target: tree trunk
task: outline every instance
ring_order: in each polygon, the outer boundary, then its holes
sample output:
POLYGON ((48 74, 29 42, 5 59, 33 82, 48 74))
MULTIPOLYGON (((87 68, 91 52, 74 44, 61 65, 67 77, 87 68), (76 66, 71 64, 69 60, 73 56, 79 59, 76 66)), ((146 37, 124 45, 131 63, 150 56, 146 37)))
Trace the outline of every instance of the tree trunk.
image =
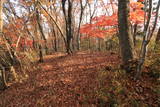
POLYGON ((38 9, 36 9, 36 14, 38 27, 40 32, 41 36, 45 43, 45 51, 47 55, 48 53, 47 40, 43 31, 43 29, 40 22, 40 17, 38 9))
POLYGON ((65 18, 66 26, 66 40, 67 38, 66 43, 66 50, 68 54, 71 54, 72 53, 71 46, 71 39, 73 38, 72 25, 72 2, 69 0, 68 1, 68 9, 65 8, 66 0, 62 0, 62 5, 63 13, 65 18), (67 13, 66 15, 66 10, 68 10, 67 13))
POLYGON ((88 38, 88 50, 91 50, 91 39, 89 35, 88 38))
POLYGON ((5 70, 1 65, 0 67, 0 90, 2 90, 6 89, 7 85, 5 75, 5 70))
MULTIPOLYGON (((45 41, 45 45, 46 44, 46 40, 41 27, 40 22, 40 18, 38 9, 37 5, 35 5, 36 17, 37 22, 36 25, 36 32, 38 40, 38 44, 39 58, 39 62, 43 62, 43 58, 42 45, 40 42, 41 38, 42 37, 45 41), (40 36, 41 33, 41 37, 40 36)), ((46 51, 47 51, 47 50, 46 49, 46 51)))
POLYGON ((57 36, 55 34, 54 43, 54 49, 56 53, 58 51, 57 46, 57 36))
POLYGON ((56 31, 54 25, 52 25, 52 32, 54 36, 53 44, 54 48, 53 46, 55 52, 59 51, 58 50, 57 47, 57 38, 56 31))
POLYGON ((135 77, 135 79, 139 79, 141 75, 141 72, 143 65, 145 61, 147 51, 147 47, 150 41, 152 36, 157 24, 159 12, 160 2, 160 0, 158 1, 155 19, 154 22, 152 29, 151 31, 150 28, 150 24, 152 24, 151 22, 152 10, 153 12, 152 0, 149 0, 149 12, 148 16, 147 23, 145 26, 144 31, 144 35, 142 44, 140 53, 139 58, 139 60, 137 68, 137 73, 135 77))
MULTIPOLYGON (((0 90, 4 90, 7 86, 5 76, 5 70, 3 66, 0 66, 0 90)), ((3 26, 3 0, 1 0, 0 3, 0 35, 2 38, 3 26)))
POLYGON ((135 24, 134 27, 133 38, 134 46, 136 46, 136 38, 137 28, 137 24, 135 24))
POLYGON ((3 30, 3 15, 2 17, 3 13, 3 0, 0 0, 0 34, 3 30))
POLYGON ((98 40, 98 51, 101 51, 101 42, 100 38, 96 39, 98 40))
POLYGON ((121 51, 122 60, 124 65, 125 65, 124 68, 126 71, 130 71, 130 69, 129 62, 133 60, 134 56, 133 43, 133 37, 131 33, 131 29, 129 23, 129 2, 130 4, 129 0, 119 0, 118 9, 118 16, 119 32, 119 40, 121 51))
POLYGON ((78 27, 78 31, 76 40, 77 44, 77 50, 80 50, 80 42, 81 44, 80 38, 81 34, 80 36, 80 28, 81 24, 84 11, 84 9, 87 3, 86 3, 84 7, 82 1, 82 0, 80 0, 80 8, 81 6, 80 15, 78 27))
POLYGON ((39 43, 39 62, 42 62, 40 63, 44 62, 43 57, 42 47, 39 43))

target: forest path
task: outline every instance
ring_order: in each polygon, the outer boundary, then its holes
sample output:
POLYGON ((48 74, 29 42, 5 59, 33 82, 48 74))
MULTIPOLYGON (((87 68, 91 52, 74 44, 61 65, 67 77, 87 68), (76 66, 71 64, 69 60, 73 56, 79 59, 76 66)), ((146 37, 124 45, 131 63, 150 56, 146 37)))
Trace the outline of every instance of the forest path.
POLYGON ((30 72, 29 74, 29 78, 26 82, 22 83, 16 84, 10 87, 4 92, 0 94, 1 101, 0 102, 0 106, 3 107, 56 107, 54 106, 63 107, 69 107, 73 106, 74 107, 82 105, 89 104, 93 105, 96 104, 96 92, 98 87, 97 80, 97 71, 99 71, 106 67, 106 66, 114 64, 114 65, 118 62, 117 59, 118 59, 117 55, 112 55, 109 53, 102 53, 96 52, 92 53, 86 52, 79 52, 71 56, 60 53, 56 53, 51 55, 46 56, 45 59, 44 63, 38 64, 40 68, 36 71, 30 72))

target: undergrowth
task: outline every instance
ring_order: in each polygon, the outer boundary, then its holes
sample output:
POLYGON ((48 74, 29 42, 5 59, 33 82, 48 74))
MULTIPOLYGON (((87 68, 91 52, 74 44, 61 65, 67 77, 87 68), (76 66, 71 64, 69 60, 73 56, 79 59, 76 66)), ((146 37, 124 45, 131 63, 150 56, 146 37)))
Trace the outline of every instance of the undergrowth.
POLYGON ((129 74, 126 74, 126 72, 122 70, 118 70, 114 72, 113 71, 109 71, 101 70, 103 71, 99 71, 98 74, 97 80, 99 81, 99 87, 97 91, 98 101, 98 106, 101 107, 107 107, 105 106, 112 107, 152 107, 150 106, 154 107, 158 106, 159 101, 158 96, 157 96, 159 92, 158 89, 159 86, 157 86, 158 82, 153 79, 148 79, 148 74, 147 76, 145 75, 141 77, 144 78, 140 81, 135 81, 133 80, 133 76, 129 74), (151 96, 153 97, 148 97, 151 96), (156 86, 158 87, 155 87, 156 86))
POLYGON ((21 52, 17 54, 18 58, 20 62, 21 63, 15 66, 14 67, 12 71, 11 69, 7 75, 8 75, 7 79, 8 77, 8 83, 10 84, 14 82, 20 82, 20 83, 28 79, 29 75, 28 77, 28 72, 32 71, 37 69, 37 65, 36 67, 35 65, 37 58, 38 55, 37 54, 35 51, 29 51, 25 52, 21 52), (13 71, 15 72, 12 72, 13 71))

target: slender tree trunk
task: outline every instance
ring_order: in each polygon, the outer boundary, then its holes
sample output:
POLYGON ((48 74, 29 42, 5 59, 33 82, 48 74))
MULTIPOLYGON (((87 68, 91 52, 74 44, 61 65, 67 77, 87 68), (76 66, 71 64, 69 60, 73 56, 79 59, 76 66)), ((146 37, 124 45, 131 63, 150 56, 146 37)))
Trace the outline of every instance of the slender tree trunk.
POLYGON ((36 45, 35 38, 31 33, 26 25, 25 25, 27 32, 32 38, 33 42, 33 45, 32 45, 34 49, 36 49, 36 45))
MULTIPOLYGON (((150 26, 150 22, 152 11, 152 0, 149 0, 149 7, 148 18, 146 21, 145 19, 146 23, 146 25, 144 21, 144 30, 143 32, 144 32, 142 44, 140 52, 138 64, 137 68, 137 72, 135 78, 135 79, 139 79, 141 75, 141 73, 142 67, 145 61, 145 58, 147 50, 147 46, 149 42, 148 39, 148 37, 150 33, 150 28, 149 24, 150 26)), ((145 2, 145 11, 147 7, 147 5, 146 0, 145 2)), ((146 18, 146 14, 145 12, 145 16, 146 18)))
POLYGON ((134 46, 136 46, 136 38, 137 28, 137 24, 135 24, 134 27, 133 38, 134 46))
POLYGON ((68 7, 69 5, 68 10, 68 30, 69 28, 68 33, 68 41, 67 39, 68 47, 68 52, 67 50, 68 53, 72 53, 70 46, 71 44, 71 39, 73 38, 72 25, 72 4, 70 0, 68 0, 68 7), (69 51, 70 51, 71 52, 69 52, 69 51))
POLYGON ((43 62, 44 59, 43 58, 42 43, 41 45, 40 41, 42 36, 43 37, 44 37, 43 32, 41 28, 40 21, 39 13, 37 7, 38 9, 37 5, 35 6, 36 10, 36 17, 37 21, 36 28, 36 33, 38 41, 38 45, 39 55, 39 62, 43 62), (40 36, 41 33, 41 37, 40 36))
MULTIPOLYGON (((4 67, 0 65, 0 90, 4 90, 7 86, 5 75, 5 71, 4 67)), ((2 38, 3 33, 2 35, 3 29, 3 15, 2 17, 3 11, 3 0, 1 0, 0 3, 0 35, 2 38)))
POLYGON ((45 43, 45 51, 47 55, 48 53, 47 40, 44 34, 43 29, 40 22, 40 16, 38 10, 36 9, 37 22, 39 30, 41 34, 41 36, 45 43))
POLYGON ((72 46, 71 50, 72 48, 72 51, 75 51, 75 38, 73 36, 71 40, 72 46))
POLYGON ((39 59, 40 57, 39 62, 43 63, 41 62, 44 62, 43 57, 42 47, 40 43, 39 46, 39 59))
POLYGON ((133 37, 131 33, 131 28, 129 24, 129 2, 130 4, 129 0, 117 0, 119 1, 118 6, 118 15, 119 31, 119 40, 121 51, 122 60, 124 65, 125 65, 124 67, 126 71, 130 71, 130 69, 129 62, 133 60, 134 56, 133 43, 133 37))
POLYGON ((88 49, 91 50, 91 39, 92 38, 88 37, 88 49))
POLYGON ((99 37, 98 40, 98 51, 101 51, 101 41, 99 37))
POLYGON ((54 49, 56 53, 58 51, 57 46, 57 36, 55 34, 54 43, 54 49))
POLYGON ((1 67, 0 65, 0 90, 2 90, 6 89, 7 85, 5 75, 5 70, 2 65, 1 67))
POLYGON ((79 21, 78 30, 76 41, 77 43, 77 50, 80 50, 80 42, 81 44, 80 37, 80 28, 81 24, 84 11, 84 9, 87 4, 87 2, 84 7, 82 1, 82 0, 80 0, 80 3, 81 9, 79 21))
MULTIPOLYGON (((95 1, 95 3, 94 3, 94 8, 91 6, 90 2, 87 2, 89 8, 89 15, 90 17, 89 16, 90 24, 92 24, 92 19, 93 19, 95 13, 97 8, 95 8, 96 7, 96 4, 98 2, 98 0, 95 1), (93 9, 92 8, 93 8, 93 9), (93 10, 93 11, 92 11, 93 10)), ((91 50, 91 40, 92 40, 92 38, 88 37, 88 46, 90 51, 91 50)), ((87 17, 86 17, 86 20, 87 20, 87 17)))
POLYGON ((139 58, 139 60, 137 68, 137 73, 135 77, 135 79, 139 79, 141 75, 142 68, 145 61, 147 51, 147 47, 150 41, 154 31, 155 30, 158 18, 160 4, 160 0, 158 2, 157 7, 156 14, 152 30, 150 30, 150 26, 151 22, 150 24, 152 13, 153 8, 152 5, 152 0, 149 0, 149 12, 148 16, 149 18, 147 20, 147 24, 145 26, 144 31, 144 35, 143 39, 140 53, 139 58))
POLYGON ((66 0, 62 0, 62 5, 63 13, 65 18, 66 24, 66 40, 67 38, 66 42, 67 40, 66 44, 67 42, 66 46, 66 50, 68 54, 71 54, 72 53, 71 46, 71 39, 73 38, 72 25, 72 4, 71 0, 68 0, 68 7, 67 11, 68 10, 66 15, 66 10, 65 6, 66 4, 66 0))
POLYGON ((52 25, 52 32, 54 36, 53 45, 55 47, 53 47, 56 53, 58 51, 57 46, 57 37, 54 25, 52 25))
POLYGON ((2 17, 3 13, 3 0, 0 0, 0 33, 2 33, 3 29, 3 15, 2 17))

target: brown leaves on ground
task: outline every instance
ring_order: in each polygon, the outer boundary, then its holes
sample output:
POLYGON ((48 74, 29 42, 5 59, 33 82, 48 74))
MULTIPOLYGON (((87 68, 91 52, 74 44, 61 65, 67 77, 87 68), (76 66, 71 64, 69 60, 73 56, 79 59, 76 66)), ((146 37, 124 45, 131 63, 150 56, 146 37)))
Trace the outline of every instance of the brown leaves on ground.
POLYGON ((13 85, 6 90, 0 93, 0 107, 79 107, 83 106, 90 107, 98 107, 96 106, 104 107, 120 105, 126 107, 133 105, 141 105, 158 106, 158 94, 153 90, 154 86, 158 83, 153 79, 148 79, 149 77, 144 76, 143 81, 133 81, 130 77, 125 75, 119 71, 115 69, 120 63, 119 57, 115 54, 94 52, 95 53, 83 52, 79 52, 71 56, 60 53, 56 53, 45 57, 45 62, 37 65, 38 69, 36 71, 28 72, 29 76, 28 80, 22 83, 18 83, 13 85))

